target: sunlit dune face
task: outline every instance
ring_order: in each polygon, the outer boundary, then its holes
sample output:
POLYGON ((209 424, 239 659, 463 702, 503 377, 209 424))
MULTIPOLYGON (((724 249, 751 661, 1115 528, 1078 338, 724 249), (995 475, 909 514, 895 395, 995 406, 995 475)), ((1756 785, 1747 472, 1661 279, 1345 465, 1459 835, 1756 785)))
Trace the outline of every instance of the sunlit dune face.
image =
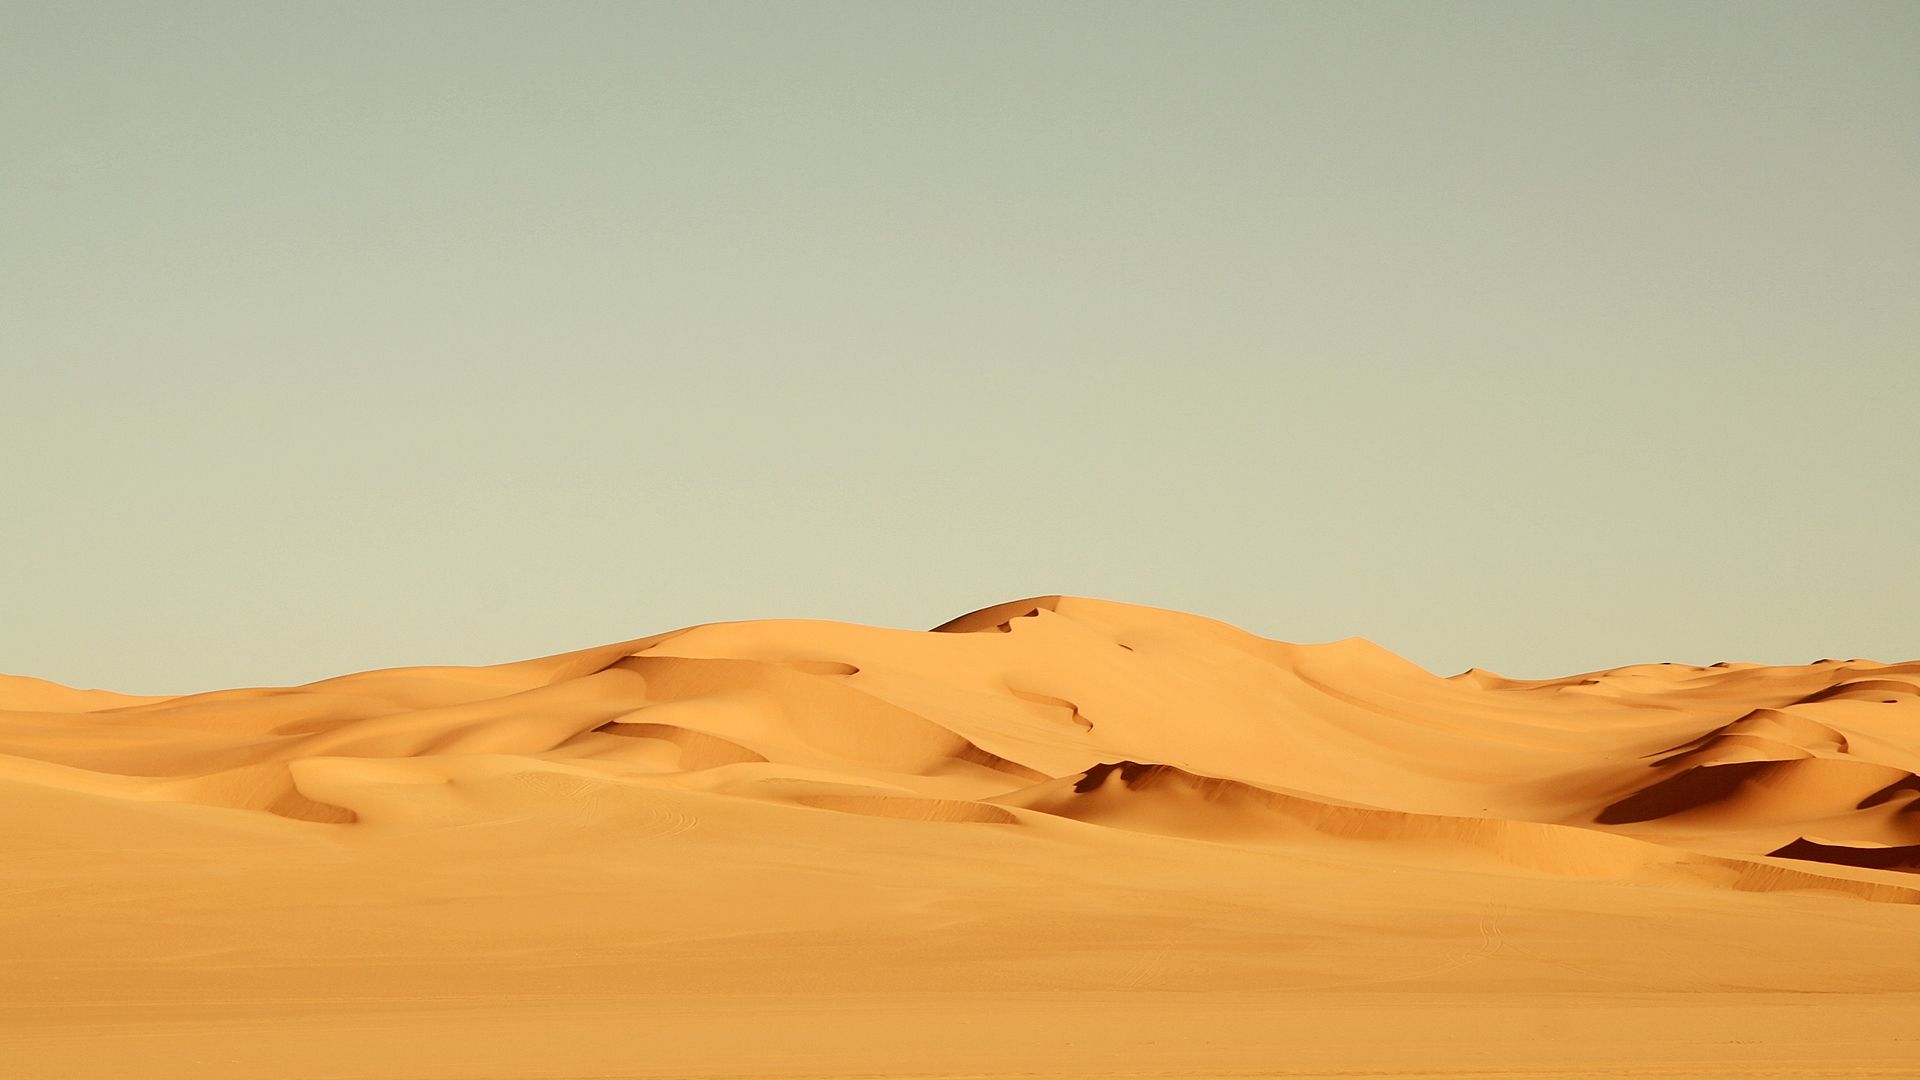
POLYGON ((922 633, 803 621, 722 624, 500 667, 390 669, 291 687, 144 700, 14 679, 0 686, 0 793, 12 823, 0 846, 18 888, 10 902, 36 929, 12 938, 19 987, 81 995, 285 994, 291 977, 323 994, 558 993, 586 978, 605 993, 783 994, 795 979, 837 992, 1126 990, 1475 992, 1920 989, 1910 946, 1920 928, 1920 663, 1634 668, 1523 682, 1480 671, 1442 679, 1359 639, 1314 646, 1268 641, 1193 615, 1055 596, 997 606, 922 633), (170 958, 231 956, 209 969, 170 958))

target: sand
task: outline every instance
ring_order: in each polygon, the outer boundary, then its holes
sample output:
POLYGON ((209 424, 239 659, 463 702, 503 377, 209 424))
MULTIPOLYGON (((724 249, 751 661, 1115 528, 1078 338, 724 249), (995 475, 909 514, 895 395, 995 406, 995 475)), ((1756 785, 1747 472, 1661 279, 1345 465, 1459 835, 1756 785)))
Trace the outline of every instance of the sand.
POLYGON ((717 624, 499 667, 385 669, 298 686, 146 699, 0 676, 0 975, 0 1075, 30 1077, 497 1078, 959 1076, 1920 1077, 1920 663, 1825 660, 1800 666, 1650 664, 1537 682, 1474 671, 1442 679, 1360 639, 1317 645, 1275 643, 1193 615, 1054 596, 992 607, 923 633, 802 620, 717 624))

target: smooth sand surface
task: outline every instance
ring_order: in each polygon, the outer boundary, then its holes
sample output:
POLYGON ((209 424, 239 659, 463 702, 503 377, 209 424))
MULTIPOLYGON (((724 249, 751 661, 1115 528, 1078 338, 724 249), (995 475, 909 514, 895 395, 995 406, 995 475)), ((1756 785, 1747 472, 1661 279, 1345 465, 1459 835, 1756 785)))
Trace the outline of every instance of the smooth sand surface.
POLYGON ((1363 641, 1284 645, 1193 616, 1093 600, 1044 598, 991 607, 925 633, 801 621, 718 624, 513 665, 373 671, 302 686, 144 699, 0 676, 0 1076, 398 1078, 970 1076, 1920 1077, 1920 665, 1833 659, 1796 667, 1644 665, 1539 682, 1472 671, 1441 679, 1363 641))

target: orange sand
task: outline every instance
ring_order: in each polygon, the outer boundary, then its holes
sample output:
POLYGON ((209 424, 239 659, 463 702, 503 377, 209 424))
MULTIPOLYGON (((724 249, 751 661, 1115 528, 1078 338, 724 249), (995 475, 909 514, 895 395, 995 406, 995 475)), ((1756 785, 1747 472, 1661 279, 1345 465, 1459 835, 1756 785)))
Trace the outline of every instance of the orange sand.
POLYGON ((1920 1066, 1920 665, 1831 660, 1799 667, 1643 665, 1549 681, 1432 675, 1364 641, 1283 645, 1195 616, 1084 599, 1042 598, 985 609, 926 634, 806 621, 719 624, 511 665, 374 671, 301 686, 143 699, 0 676, 0 943, 0 1077, 467 1078, 841 1076, 1915 1077, 1920 1066))

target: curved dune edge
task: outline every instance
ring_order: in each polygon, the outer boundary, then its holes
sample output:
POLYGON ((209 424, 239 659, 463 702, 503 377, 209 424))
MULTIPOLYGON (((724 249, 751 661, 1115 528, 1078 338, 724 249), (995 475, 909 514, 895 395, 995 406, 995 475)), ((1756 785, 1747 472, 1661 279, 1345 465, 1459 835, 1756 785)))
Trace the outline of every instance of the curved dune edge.
MULTIPOLYGON (((590 829, 597 813, 645 817, 663 792, 698 792, 740 809, 791 807, 914 824, 1032 824, 1042 816, 1138 834, 1340 859, 1730 891, 1821 891, 1910 904, 1911 852, 1920 847, 1920 662, 1826 661, 1800 666, 1645 664, 1548 680, 1512 680, 1477 668, 1443 680, 1360 638, 1313 646, 1270 641, 1199 616, 1056 594, 988 606, 921 633, 800 620, 715 624, 494 667, 395 668, 282 687, 153 698, 67 688, 21 676, 0 677, 0 779, 114 800, 242 813, 270 827, 338 829, 356 835, 556 816, 590 829)), ((1087 831, 1007 829, 1030 843, 1065 843, 1087 831)))
POLYGON ((1017 824, 1018 818, 1003 808, 983 803, 954 800, 895 796, 820 793, 793 795, 791 800, 800 805, 864 816, 924 822, 1006 824, 1017 824))
POLYGON ((1804 838, 1800 838, 1770 853, 1775 857, 1873 869, 1890 870, 1920 874, 1920 845, 1850 845, 1828 844, 1804 838))
POLYGON ((1054 595, 1007 602, 990 606, 965 614, 933 628, 932 633, 976 633, 986 631, 1010 632, 1014 620, 1037 617, 1043 612, 1056 612, 1064 597, 1054 595))
MULTIPOLYGON (((1098 825, 1218 842, 1277 844, 1324 848, 1323 840, 1375 849, 1376 857, 1392 860, 1391 848, 1438 853, 1451 848, 1476 849, 1516 868, 1548 874, 1656 884, 1714 884, 1742 891, 1824 891, 1881 902, 1920 904, 1920 889, 1839 878, 1736 859, 1673 850, 1653 843, 1567 825, 1419 814, 1329 802, 1233 780, 1198 775, 1169 765, 1123 761, 1098 765, 1076 776, 1062 778, 995 800, 1000 803, 1098 825)), ((1401 852, 1403 861, 1420 858, 1401 852)))

